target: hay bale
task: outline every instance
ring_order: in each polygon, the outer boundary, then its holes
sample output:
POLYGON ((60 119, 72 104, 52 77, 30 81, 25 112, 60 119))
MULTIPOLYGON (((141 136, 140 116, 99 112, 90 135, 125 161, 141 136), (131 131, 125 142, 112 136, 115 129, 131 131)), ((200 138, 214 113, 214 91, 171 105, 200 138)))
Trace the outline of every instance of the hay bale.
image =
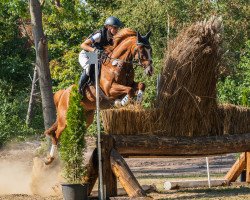
POLYGON ((239 134, 250 133, 250 108, 239 106, 234 105, 230 104, 222 104, 218 106, 219 111, 223 116, 224 122, 223 120, 224 126, 224 134, 239 134))
POLYGON ((216 88, 217 78, 219 73, 218 69, 218 65, 221 59, 220 47, 221 41, 221 35, 222 26, 221 19, 213 17, 207 21, 199 22, 192 25, 181 32, 177 38, 170 43, 170 52, 168 52, 161 75, 161 79, 159 85, 159 96, 157 102, 157 107, 164 108, 165 116, 165 120, 168 124, 166 131, 171 135, 178 136, 191 136, 214 135, 219 135, 223 134, 223 126, 220 113, 218 112, 216 98, 216 88))

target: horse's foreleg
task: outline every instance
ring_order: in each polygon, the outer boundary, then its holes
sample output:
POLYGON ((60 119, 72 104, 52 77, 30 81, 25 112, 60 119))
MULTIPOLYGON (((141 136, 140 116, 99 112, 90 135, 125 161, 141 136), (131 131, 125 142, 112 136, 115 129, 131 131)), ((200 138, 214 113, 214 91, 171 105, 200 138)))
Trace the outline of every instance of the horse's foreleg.
POLYGON ((143 94, 145 90, 146 87, 144 83, 140 82, 134 82, 133 85, 134 90, 138 92, 136 92, 137 96, 136 101, 137 104, 141 104, 141 103, 143 99, 143 94))
MULTIPOLYGON (((131 87, 125 86, 115 83, 113 83, 111 88, 109 92, 110 96, 114 97, 118 97, 123 95, 126 94, 125 98, 124 96, 120 103, 123 106, 127 105, 132 97, 136 96, 135 95, 134 89, 131 87)), ((116 100, 115 105, 117 102, 116 100)))

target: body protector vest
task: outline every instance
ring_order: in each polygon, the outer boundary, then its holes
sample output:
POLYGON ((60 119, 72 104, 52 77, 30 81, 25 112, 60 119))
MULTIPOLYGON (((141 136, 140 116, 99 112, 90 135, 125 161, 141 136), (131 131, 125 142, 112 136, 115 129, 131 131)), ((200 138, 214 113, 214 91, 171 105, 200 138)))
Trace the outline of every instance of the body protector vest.
POLYGON ((100 42, 96 42, 92 44, 92 47, 95 48, 102 50, 103 50, 105 46, 109 45, 113 45, 113 42, 111 32, 110 34, 104 26, 103 28, 95 32, 88 37, 89 39, 94 35, 98 33, 102 34, 101 35, 101 37, 100 42))

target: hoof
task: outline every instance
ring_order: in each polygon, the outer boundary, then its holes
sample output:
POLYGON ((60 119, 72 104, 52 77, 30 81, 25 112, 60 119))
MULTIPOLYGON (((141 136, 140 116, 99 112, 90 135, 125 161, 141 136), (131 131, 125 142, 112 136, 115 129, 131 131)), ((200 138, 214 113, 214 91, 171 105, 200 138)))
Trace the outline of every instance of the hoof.
POLYGON ((48 157, 46 161, 45 160, 45 165, 48 165, 52 163, 54 159, 54 157, 48 157))

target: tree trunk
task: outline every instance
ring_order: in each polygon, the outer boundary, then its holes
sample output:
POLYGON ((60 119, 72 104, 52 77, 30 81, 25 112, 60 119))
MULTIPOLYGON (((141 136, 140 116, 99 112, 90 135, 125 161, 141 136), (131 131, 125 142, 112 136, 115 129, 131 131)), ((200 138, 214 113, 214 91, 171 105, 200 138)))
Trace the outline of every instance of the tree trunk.
POLYGON ((37 69, 35 65, 34 72, 32 81, 32 85, 30 97, 28 109, 26 117, 26 125, 29 126, 31 121, 32 116, 33 118, 33 113, 34 109, 35 99, 34 100, 35 96, 36 84, 38 78, 37 69))
POLYGON ((50 72, 48 59, 48 55, 47 40, 43 32, 42 21, 42 17, 41 6, 38 0, 30 0, 30 9, 32 28, 34 39, 35 46, 36 50, 36 63, 38 71, 39 79, 40 90, 41 92, 42 103, 44 122, 45 129, 47 129, 55 122, 56 118, 56 114, 55 107, 53 99, 52 84, 50 72))
POLYGON ((155 135, 112 135, 115 140, 115 147, 119 153, 125 156, 199 156, 214 155, 230 153, 242 152, 246 152, 250 151, 250 132, 245 134, 226 135, 220 136, 196 137, 187 138, 189 137, 182 138, 180 137, 171 137, 155 135))

